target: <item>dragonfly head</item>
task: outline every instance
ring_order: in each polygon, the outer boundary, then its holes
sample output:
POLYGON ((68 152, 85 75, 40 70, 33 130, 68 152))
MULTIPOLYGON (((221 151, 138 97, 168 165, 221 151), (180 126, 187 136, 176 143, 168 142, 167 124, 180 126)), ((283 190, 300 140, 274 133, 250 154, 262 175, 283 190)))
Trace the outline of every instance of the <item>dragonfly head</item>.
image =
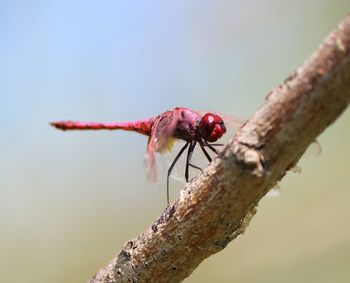
POLYGON ((219 116, 215 114, 211 113, 206 113, 201 119, 199 123, 198 128, 201 138, 202 138, 206 141, 211 142, 215 142, 225 134, 226 130, 223 119, 219 116))

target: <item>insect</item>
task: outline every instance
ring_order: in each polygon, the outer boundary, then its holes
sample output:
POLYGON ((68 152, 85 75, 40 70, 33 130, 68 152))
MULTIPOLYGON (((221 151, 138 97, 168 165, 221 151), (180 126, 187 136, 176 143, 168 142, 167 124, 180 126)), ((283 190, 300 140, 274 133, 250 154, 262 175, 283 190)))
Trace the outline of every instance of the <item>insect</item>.
POLYGON ((187 153, 185 171, 185 178, 187 183, 189 178, 189 167, 201 170, 201 168, 191 163, 192 155, 197 143, 210 163, 212 159, 207 150, 207 148, 217 154, 218 153, 215 147, 224 145, 215 143, 220 138, 226 133, 226 128, 223 120, 220 116, 213 113, 207 113, 203 114, 188 108, 178 107, 160 114, 158 116, 136 121, 127 122, 105 123, 69 121, 64 121, 52 122, 51 125, 62 130, 123 130, 136 132, 148 136, 148 141, 145 159, 150 169, 150 178, 156 181, 156 163, 155 152, 164 152, 171 149, 175 139, 183 139, 185 143, 178 153, 167 171, 167 202, 169 205, 169 178, 174 167, 179 158, 187 148, 187 153))

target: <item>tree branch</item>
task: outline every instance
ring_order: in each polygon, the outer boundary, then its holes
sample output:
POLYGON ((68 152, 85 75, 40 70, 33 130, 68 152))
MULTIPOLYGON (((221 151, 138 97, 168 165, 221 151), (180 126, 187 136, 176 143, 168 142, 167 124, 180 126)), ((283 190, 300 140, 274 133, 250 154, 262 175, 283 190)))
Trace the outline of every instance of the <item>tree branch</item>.
POLYGON ((179 282, 188 276, 204 259, 226 247, 226 245, 244 231, 255 212, 259 200, 285 175, 287 170, 296 164, 310 143, 345 110, 350 101, 350 15, 328 37, 315 53, 295 72, 278 87, 270 92, 263 106, 243 126, 236 134, 233 139, 201 175, 189 182, 176 201, 168 207, 155 223, 136 238, 127 242, 120 253, 96 274, 89 282, 179 282))

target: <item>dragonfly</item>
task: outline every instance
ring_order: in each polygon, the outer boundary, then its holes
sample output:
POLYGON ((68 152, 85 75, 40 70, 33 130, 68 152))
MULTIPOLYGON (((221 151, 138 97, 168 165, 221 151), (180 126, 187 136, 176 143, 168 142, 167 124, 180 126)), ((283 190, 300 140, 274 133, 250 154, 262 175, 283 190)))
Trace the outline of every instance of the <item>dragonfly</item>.
POLYGON ((211 162, 213 158, 208 154, 208 149, 216 154, 218 153, 217 147, 224 145, 216 142, 226 133, 226 127, 223 119, 215 113, 195 111, 189 108, 181 107, 177 107, 158 115, 158 116, 140 120, 125 122, 115 122, 109 123, 87 122, 73 121, 69 120, 65 121, 52 122, 51 125, 60 130, 122 130, 136 132, 148 136, 148 139, 145 160, 149 168, 151 180, 155 181, 157 177, 156 174, 156 152, 163 153, 169 150, 170 151, 175 140, 179 139, 185 142, 172 162, 167 172, 167 204, 169 204, 169 178, 176 163, 182 154, 187 150, 185 170, 185 178, 187 183, 189 179, 189 167, 203 171, 202 169, 191 162, 193 151, 198 144, 208 161, 211 162))

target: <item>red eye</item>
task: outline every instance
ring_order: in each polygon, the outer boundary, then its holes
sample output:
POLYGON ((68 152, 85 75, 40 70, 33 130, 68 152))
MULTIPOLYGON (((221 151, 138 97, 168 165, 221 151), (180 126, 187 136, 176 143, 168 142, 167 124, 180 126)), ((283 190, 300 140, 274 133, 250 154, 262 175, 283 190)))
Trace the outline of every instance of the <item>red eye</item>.
POLYGON ((206 113, 202 118, 199 124, 199 131, 202 138, 206 141, 210 142, 214 142, 221 138, 226 131, 226 129, 223 121, 221 117, 215 114, 210 113, 206 113))

